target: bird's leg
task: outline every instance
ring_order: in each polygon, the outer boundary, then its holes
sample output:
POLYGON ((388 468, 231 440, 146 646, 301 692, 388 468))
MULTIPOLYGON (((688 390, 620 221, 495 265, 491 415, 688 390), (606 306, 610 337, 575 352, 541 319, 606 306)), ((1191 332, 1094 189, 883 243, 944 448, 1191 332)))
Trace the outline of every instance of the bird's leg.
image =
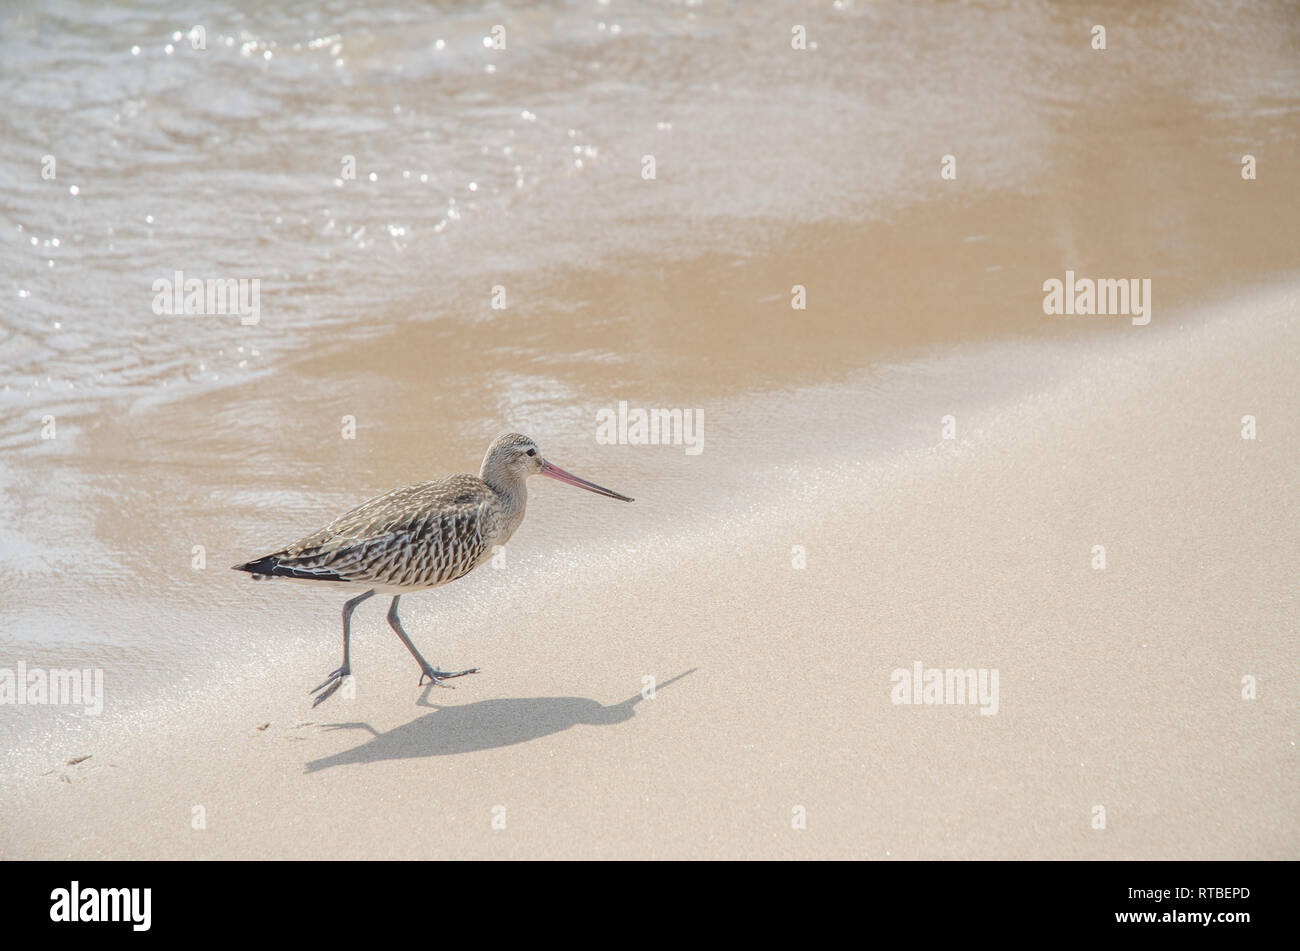
POLYGON ((314 701, 313 706, 317 706, 332 695, 342 684, 344 679, 350 675, 350 624, 352 613, 359 604, 376 593, 373 589, 347 601, 343 608, 343 661, 341 666, 329 674, 325 681, 309 693, 315 693, 324 690, 314 701))
POLYGON ((400 595, 394 597, 387 616, 390 624, 409 651, 420 665, 422 670, 420 681, 421 686, 426 676, 430 678, 433 685, 451 687, 452 685, 443 683, 444 680, 478 672, 478 667, 456 672, 446 672, 433 668, 422 656, 404 631, 398 612, 398 606, 400 595))

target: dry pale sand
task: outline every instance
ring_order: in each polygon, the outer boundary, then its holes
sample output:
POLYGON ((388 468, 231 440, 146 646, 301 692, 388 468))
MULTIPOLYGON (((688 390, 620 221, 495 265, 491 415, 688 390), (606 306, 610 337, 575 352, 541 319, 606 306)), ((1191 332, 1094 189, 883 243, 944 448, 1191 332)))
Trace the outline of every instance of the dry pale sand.
MULTIPOLYGON (((433 634, 443 592, 407 599, 408 626, 434 662, 483 666, 456 691, 417 689, 412 665, 374 607, 357 615, 357 695, 312 710, 305 693, 335 662, 337 599, 321 596, 311 639, 249 658, 177 714, 139 717, 130 735, 102 734, 6 781, 0 852, 7 858, 453 857, 1294 858, 1300 853, 1300 785, 1297 781, 1296 447, 1300 442, 1294 395, 1300 302, 1290 287, 1235 300, 1173 325, 1134 328, 1119 320, 1095 337, 997 343, 942 364, 893 368, 922 380, 927 403, 876 405, 869 381, 765 395, 717 408, 718 439, 699 458, 675 458, 660 484, 609 483, 638 497, 631 540, 546 562, 518 587, 485 570, 457 597, 488 603, 449 633, 433 634), (895 706, 889 672, 918 660, 929 666, 998 669, 999 710, 990 717, 969 706, 895 706), (783 464, 779 448, 799 436, 828 448, 817 463, 783 464), (894 415, 893 443, 871 446, 852 422, 894 415), (753 465, 726 492, 707 493, 707 482, 746 457, 753 465), (685 503, 708 496, 722 523, 676 517, 685 503), (959 439, 940 441, 938 408, 952 404, 959 439), (1241 439, 1241 416, 1257 416, 1258 439, 1241 439), (1092 545, 1106 545, 1106 570, 1090 567, 1092 545), (661 683, 655 699, 639 699, 644 675, 661 683), (793 545, 806 547, 807 568, 791 567, 793 545), (1245 675, 1257 678, 1257 699, 1242 699, 1245 675), (794 807, 806 810, 806 829, 791 828, 794 807), (1093 828, 1095 806, 1106 808, 1106 829, 1093 828)), ((546 546, 545 526, 585 499, 538 487, 520 539, 524 558, 546 546)), ((292 599, 303 590, 259 586, 253 599, 292 599)))

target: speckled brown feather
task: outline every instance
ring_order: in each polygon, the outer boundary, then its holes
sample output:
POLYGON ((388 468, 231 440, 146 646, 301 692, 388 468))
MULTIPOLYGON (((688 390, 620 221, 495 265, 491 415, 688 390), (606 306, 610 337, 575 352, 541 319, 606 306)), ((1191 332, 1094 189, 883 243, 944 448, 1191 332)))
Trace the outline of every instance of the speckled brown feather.
POLYGON ((522 519, 522 502, 514 505, 476 476, 456 475, 445 479, 401 487, 372 499, 333 520, 330 524, 280 551, 239 567, 255 574, 352 583, 383 589, 407 591, 436 587, 462 577, 489 556, 494 546, 505 543, 522 519))

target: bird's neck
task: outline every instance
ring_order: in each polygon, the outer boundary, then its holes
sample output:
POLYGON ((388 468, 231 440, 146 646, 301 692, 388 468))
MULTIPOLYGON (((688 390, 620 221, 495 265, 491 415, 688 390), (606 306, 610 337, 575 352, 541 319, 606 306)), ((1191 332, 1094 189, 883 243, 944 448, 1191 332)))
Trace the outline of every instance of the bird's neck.
POLYGON ((500 500, 499 517, 495 534, 495 544, 504 544, 513 534, 523 520, 527 499, 526 478, 490 480, 484 477, 484 481, 500 500))
POLYGON ((480 477, 485 484, 497 494, 510 509, 522 509, 526 502, 527 495, 526 476, 514 473, 505 474, 490 470, 486 466, 481 470, 480 477))

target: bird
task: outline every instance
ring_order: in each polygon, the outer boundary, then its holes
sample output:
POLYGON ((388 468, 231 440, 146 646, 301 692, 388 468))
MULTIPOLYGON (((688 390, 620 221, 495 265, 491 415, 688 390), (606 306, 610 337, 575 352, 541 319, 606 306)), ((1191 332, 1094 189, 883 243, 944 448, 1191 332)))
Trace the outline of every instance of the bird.
POLYGON ((625 503, 635 500, 580 478, 545 460, 532 437, 509 431, 498 435, 487 448, 478 476, 462 474, 400 487, 360 504, 317 531, 280 550, 233 567, 257 579, 275 577, 331 583, 359 593, 343 604, 343 663, 308 695, 315 695, 314 708, 334 694, 350 674, 350 623, 357 606, 377 593, 394 595, 387 616, 390 625, 421 668, 420 687, 428 676, 432 685, 450 687, 448 680, 479 672, 479 668, 448 672, 430 666, 405 631, 397 610, 403 594, 440 587, 466 575, 504 545, 523 521, 527 499, 527 478, 539 474, 625 503))

